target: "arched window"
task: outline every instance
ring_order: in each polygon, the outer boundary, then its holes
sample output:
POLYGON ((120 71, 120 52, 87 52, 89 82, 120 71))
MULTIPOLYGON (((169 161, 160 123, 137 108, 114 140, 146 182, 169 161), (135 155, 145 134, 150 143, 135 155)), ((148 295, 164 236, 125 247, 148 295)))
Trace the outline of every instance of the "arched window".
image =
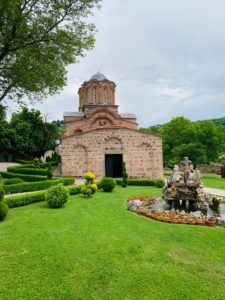
POLYGON ((104 89, 104 104, 108 104, 108 90, 105 86, 104 89))
POLYGON ((97 104, 97 89, 95 86, 93 90, 94 104, 97 104))

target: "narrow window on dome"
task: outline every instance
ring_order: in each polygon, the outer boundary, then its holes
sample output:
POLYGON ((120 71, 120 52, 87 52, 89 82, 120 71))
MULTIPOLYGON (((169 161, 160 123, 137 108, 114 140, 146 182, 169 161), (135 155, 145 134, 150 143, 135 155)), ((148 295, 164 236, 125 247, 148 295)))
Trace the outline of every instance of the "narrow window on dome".
POLYGON ((97 89, 95 87, 93 92, 94 94, 94 104, 97 104, 97 89))
POLYGON ((108 92, 107 88, 104 88, 104 104, 108 104, 108 92))

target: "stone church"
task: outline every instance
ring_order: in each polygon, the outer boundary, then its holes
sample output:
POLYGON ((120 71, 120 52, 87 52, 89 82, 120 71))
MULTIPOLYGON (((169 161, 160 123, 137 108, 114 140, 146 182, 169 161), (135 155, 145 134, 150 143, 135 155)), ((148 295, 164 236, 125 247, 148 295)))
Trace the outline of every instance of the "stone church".
POLYGON ((70 112, 64 113, 64 119, 66 131, 61 139, 60 153, 62 158, 62 175, 66 176, 83 177, 84 173, 91 171, 95 172, 97 179, 106 176, 117 178, 122 177, 122 161, 125 161, 127 171, 129 178, 163 178, 162 139, 157 136, 139 131, 136 116, 131 113, 120 113, 115 101, 115 92, 116 86, 114 82, 109 80, 101 73, 97 73, 82 84, 78 91, 79 97, 79 111, 70 112))

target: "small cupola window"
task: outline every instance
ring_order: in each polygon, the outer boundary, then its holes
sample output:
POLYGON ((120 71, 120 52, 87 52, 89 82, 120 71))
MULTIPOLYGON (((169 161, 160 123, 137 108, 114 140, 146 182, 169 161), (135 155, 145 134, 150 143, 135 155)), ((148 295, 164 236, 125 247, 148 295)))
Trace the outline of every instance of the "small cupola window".
POLYGON ((93 90, 94 104, 97 104, 97 89, 95 86, 93 90))
POLYGON ((104 104, 108 104, 108 90, 105 86, 104 89, 104 104))

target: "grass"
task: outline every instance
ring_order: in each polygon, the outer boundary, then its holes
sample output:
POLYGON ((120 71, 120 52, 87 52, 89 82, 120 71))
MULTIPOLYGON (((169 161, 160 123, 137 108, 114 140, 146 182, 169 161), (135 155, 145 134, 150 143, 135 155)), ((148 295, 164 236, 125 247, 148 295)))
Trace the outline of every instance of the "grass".
POLYGON ((114 192, 110 193, 99 192, 91 199, 86 199, 79 195, 71 197, 69 201, 64 208, 54 210, 47 208, 43 202, 15 209, 11 209, 7 218, 0 226, 0 299, 131 299, 224 299, 225 289, 225 257, 224 253, 225 245, 225 229, 185 225, 179 225, 162 223, 148 219, 131 212, 127 211, 127 197, 152 194, 159 195, 161 190, 153 187, 129 187, 125 189, 117 186, 114 192))
POLYGON ((214 173, 207 173, 203 174, 203 182, 204 186, 212 188, 215 188, 225 190, 225 179, 223 178, 221 178, 221 176, 214 173))

